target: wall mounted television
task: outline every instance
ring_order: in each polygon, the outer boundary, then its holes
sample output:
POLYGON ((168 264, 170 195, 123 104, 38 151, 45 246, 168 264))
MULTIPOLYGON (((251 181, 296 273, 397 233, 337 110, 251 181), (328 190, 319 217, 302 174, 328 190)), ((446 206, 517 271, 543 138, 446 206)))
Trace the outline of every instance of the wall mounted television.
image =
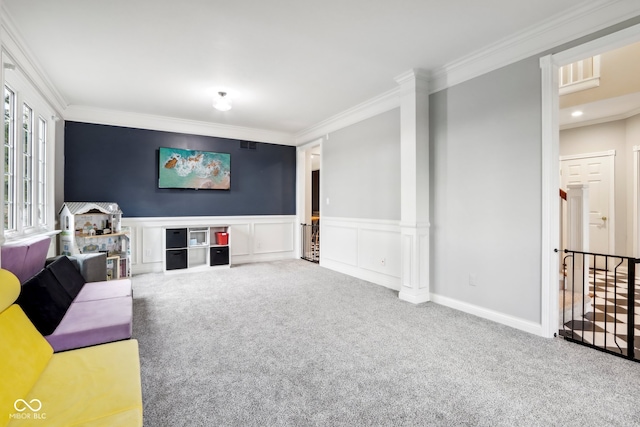
POLYGON ((159 188, 201 189, 230 190, 230 154, 174 148, 159 147, 159 188))

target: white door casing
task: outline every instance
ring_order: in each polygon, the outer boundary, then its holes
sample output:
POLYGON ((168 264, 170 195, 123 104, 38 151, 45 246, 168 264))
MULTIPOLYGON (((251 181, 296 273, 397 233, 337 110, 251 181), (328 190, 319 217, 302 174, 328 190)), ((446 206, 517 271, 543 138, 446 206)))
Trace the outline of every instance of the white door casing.
POLYGON ((640 25, 635 25, 558 53, 547 55, 540 58, 541 76, 541 96, 542 188, 541 286, 541 336, 552 337, 557 334, 558 314, 558 292, 556 291, 559 278, 557 250, 559 246, 559 227, 557 227, 560 210, 558 201, 559 137, 559 84, 558 73, 559 67, 595 55, 640 41, 640 25))
MULTIPOLYGON (((312 151, 322 146, 322 137, 297 148, 296 175, 296 212, 298 224, 311 224, 311 207, 312 187, 311 182, 312 160, 312 151)), ((295 239, 296 243, 295 253, 299 255, 302 250, 301 240, 302 242, 301 227, 297 227, 295 239)), ((322 200, 322 184, 320 187, 320 200, 322 200)))

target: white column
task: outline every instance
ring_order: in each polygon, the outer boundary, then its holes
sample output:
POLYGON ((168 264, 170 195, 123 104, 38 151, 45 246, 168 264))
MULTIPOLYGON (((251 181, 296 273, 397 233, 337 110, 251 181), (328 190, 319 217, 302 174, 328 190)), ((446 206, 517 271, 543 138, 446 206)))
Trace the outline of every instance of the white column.
MULTIPOLYGON (((567 249, 576 251, 589 252, 589 189, 588 184, 569 184, 567 194, 567 249)), ((573 290, 573 284, 582 287, 584 282, 584 293, 588 295, 589 262, 584 262, 585 257, 576 254, 573 264, 574 268, 568 268, 567 277, 567 290, 573 290)))
POLYGON ((401 129, 401 264, 401 289, 399 293, 399 299, 418 304, 430 300, 429 283, 429 128, 429 105, 428 74, 420 70, 411 70, 395 78, 400 87, 401 129))
POLYGON ((559 139, 558 122, 559 100, 559 67, 551 54, 540 59, 541 73, 541 109, 542 117, 541 124, 542 148, 541 152, 542 160, 541 239, 541 332, 543 336, 554 337, 558 331, 558 292, 559 272, 558 257, 554 250, 559 247, 559 223, 554 217, 559 210, 559 199, 558 195, 559 183, 559 139))

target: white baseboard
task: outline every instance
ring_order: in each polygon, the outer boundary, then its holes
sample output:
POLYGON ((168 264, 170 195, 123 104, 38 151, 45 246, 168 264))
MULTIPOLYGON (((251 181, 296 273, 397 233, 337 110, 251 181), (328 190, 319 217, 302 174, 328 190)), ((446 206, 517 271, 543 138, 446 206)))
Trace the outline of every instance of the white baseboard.
POLYGON ((333 260, 325 259, 321 259, 320 264, 321 266, 359 279, 368 281, 388 288, 394 290, 399 291, 401 287, 400 278, 365 269, 360 267, 344 264, 333 260))
MULTIPOLYGON (((283 253, 259 254, 252 255, 250 256, 242 255, 231 258, 231 267, 242 264, 261 262, 268 262, 293 259, 296 258, 293 252, 281 252, 283 253)), ((136 264, 132 265, 132 275, 151 273, 163 273, 163 262, 152 263, 136 264)), ((192 272, 197 270, 189 269, 185 269, 184 272, 192 272)), ((181 270, 174 270, 175 272, 179 272, 181 270)), ((203 271, 201 268, 196 271, 203 271)))
POLYGON ((464 312, 511 327, 539 336, 544 336, 541 324, 536 323, 501 313, 488 309, 464 302, 447 297, 431 293, 431 301, 438 304, 464 312))
POLYGON ((139 264, 131 266, 131 272, 132 276, 141 274, 156 273, 163 273, 163 263, 147 263, 145 264, 139 264))
POLYGON ((412 292, 407 292, 407 288, 400 290, 399 295, 399 299, 413 304, 420 304, 431 301, 429 292, 423 292, 416 294, 412 292))
POLYGON ((285 260, 293 259, 297 258, 292 250, 291 252, 270 253, 262 254, 245 255, 233 256, 231 259, 231 266, 241 264, 261 262, 267 262, 285 260))

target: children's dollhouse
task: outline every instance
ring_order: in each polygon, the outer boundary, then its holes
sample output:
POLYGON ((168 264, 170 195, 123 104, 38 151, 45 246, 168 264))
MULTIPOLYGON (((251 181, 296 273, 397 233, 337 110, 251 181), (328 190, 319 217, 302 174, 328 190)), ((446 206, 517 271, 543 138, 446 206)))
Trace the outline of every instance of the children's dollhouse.
POLYGON ((130 259, 130 229, 121 226, 122 212, 117 203, 109 202, 65 202, 59 213, 61 231, 60 235, 61 251, 62 255, 70 255, 103 252, 107 254, 107 279, 113 279, 131 276, 130 259))

